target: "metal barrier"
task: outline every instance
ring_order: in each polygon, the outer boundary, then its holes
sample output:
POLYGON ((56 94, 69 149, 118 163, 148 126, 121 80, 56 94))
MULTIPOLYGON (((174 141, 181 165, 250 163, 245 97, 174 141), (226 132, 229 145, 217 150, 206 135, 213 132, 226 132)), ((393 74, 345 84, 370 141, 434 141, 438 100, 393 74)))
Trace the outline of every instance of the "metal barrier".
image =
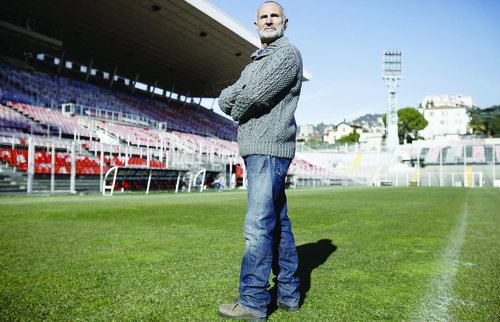
POLYGON ((168 169, 144 167, 132 166, 114 166, 107 171, 104 177, 102 189, 103 196, 112 196, 114 191, 117 186, 117 180, 127 181, 126 180, 143 182, 147 180, 146 189, 146 194, 149 194, 152 181, 161 181, 165 183, 175 182, 175 194, 179 191, 181 180, 187 174, 189 170, 185 169, 168 169), (113 176, 109 178, 111 183, 112 184, 106 184, 109 176, 113 176))

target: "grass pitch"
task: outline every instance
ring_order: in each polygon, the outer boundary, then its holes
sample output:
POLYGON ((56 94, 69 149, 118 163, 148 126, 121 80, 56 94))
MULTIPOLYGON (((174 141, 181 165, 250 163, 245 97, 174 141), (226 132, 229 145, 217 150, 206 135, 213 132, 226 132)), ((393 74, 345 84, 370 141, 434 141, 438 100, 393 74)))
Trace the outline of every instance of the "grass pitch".
MULTIPOLYGON (((219 320, 217 309, 219 304, 234 301, 237 295, 239 269, 244 245, 242 229, 246 200, 244 192, 194 194, 121 195, 110 198, 96 196, 0 197, 0 320, 219 320)), ((343 189, 288 191, 289 210, 300 258, 300 274, 304 299, 300 312, 292 313, 271 309, 270 320, 293 320, 302 321, 395 319, 438 320, 500 320, 500 191, 489 189, 425 188, 348 188, 343 189)))

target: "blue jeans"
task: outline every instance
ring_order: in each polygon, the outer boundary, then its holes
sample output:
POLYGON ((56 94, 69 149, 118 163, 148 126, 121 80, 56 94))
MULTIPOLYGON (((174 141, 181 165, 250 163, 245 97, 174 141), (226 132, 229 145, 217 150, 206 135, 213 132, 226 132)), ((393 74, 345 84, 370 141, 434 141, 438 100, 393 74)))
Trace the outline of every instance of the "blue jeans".
POLYGON ((277 299, 279 303, 292 307, 298 307, 300 298, 299 287, 299 280, 296 274, 298 266, 298 258, 290 221, 287 212, 287 206, 285 192, 285 179, 291 160, 287 159, 264 155, 251 155, 244 158, 247 172, 248 184, 248 205, 244 227, 244 235, 246 242, 245 251, 242 262, 240 277, 240 295, 237 302, 245 308, 257 315, 263 317, 267 316, 267 307, 271 301, 271 297, 268 291, 270 274, 273 263, 273 257, 278 264, 277 275, 277 299))

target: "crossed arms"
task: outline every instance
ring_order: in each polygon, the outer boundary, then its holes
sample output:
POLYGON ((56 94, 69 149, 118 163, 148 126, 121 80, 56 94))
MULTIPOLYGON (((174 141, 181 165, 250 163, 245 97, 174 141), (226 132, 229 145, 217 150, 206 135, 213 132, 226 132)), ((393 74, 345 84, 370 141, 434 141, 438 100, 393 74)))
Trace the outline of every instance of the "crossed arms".
POLYGON ((224 113, 231 116, 236 122, 241 122, 253 117, 261 113, 265 113, 275 106, 276 100, 284 90, 290 87, 302 75, 298 75, 302 69, 302 64, 300 56, 296 50, 292 47, 287 46, 278 49, 262 59, 266 59, 261 68, 257 70, 252 70, 247 66, 236 83, 228 87, 221 92, 219 99, 219 106, 224 113))

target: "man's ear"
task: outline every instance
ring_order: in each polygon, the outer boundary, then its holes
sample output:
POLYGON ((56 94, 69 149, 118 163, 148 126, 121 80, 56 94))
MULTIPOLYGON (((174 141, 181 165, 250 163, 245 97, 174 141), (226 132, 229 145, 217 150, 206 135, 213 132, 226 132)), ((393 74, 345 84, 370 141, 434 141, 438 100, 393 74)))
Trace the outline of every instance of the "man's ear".
POLYGON ((254 24, 257 28, 257 21, 254 21, 254 24))
POLYGON ((285 31, 288 25, 288 19, 285 19, 284 26, 285 31))

